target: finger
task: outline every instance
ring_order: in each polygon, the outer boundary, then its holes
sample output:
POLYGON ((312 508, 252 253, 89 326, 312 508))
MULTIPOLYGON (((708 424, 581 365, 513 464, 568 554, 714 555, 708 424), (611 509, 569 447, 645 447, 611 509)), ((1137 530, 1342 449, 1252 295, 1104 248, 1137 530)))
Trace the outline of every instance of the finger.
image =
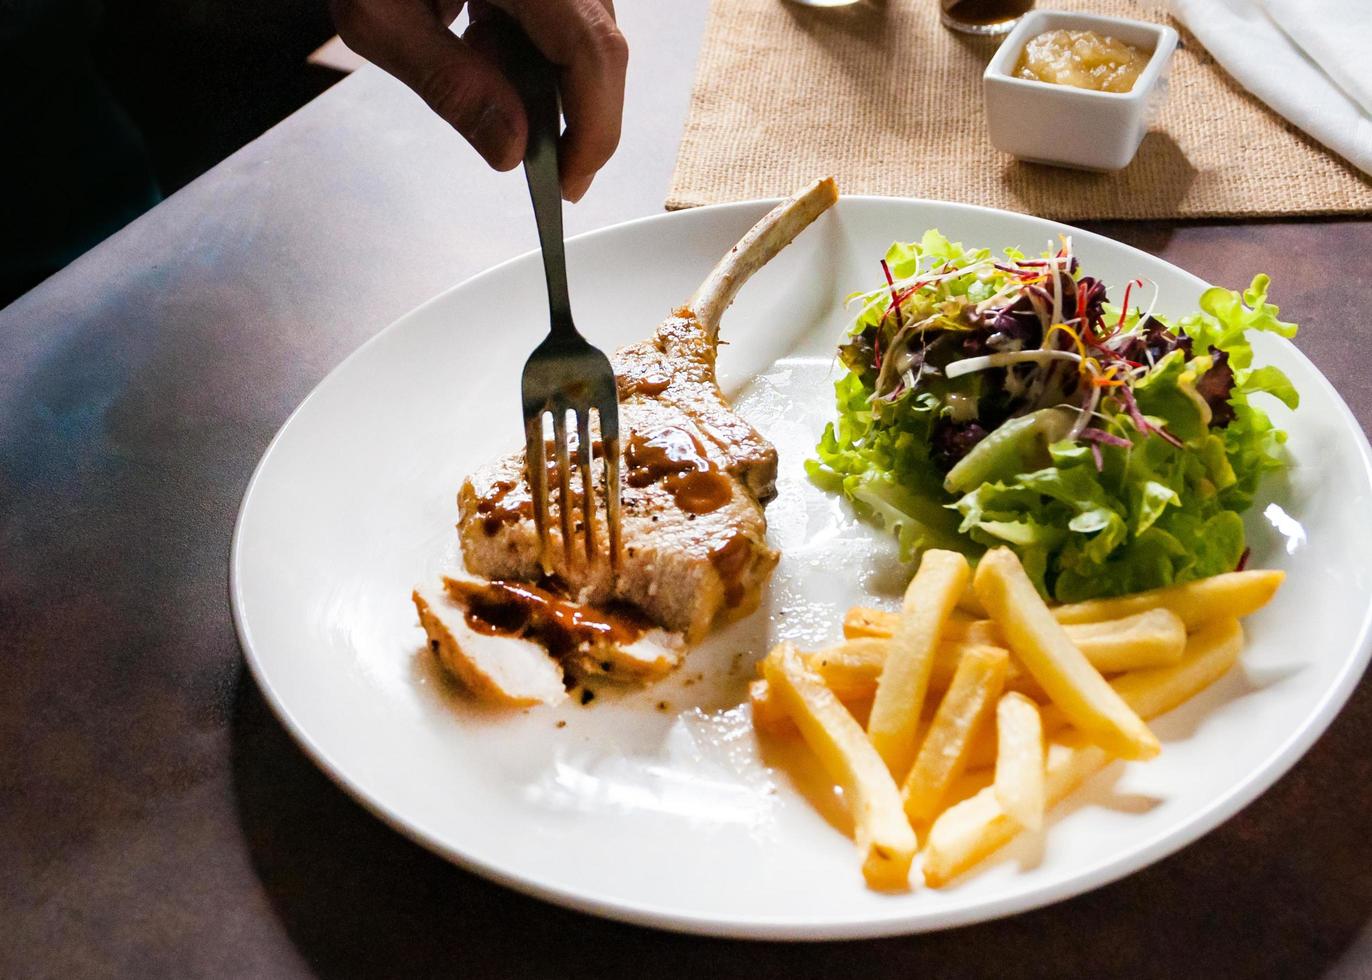
POLYGON ((563 193, 568 200, 576 201, 584 194, 594 176, 615 151, 620 138, 628 46, 603 0, 542 0, 537 4, 514 0, 495 0, 495 4, 515 16, 534 44, 561 69, 561 92, 566 128, 559 147, 563 193))
POLYGON ((401 0, 333 0, 336 23, 344 43, 412 88, 436 113, 454 127, 496 170, 510 170, 522 160, 528 127, 518 95, 491 60, 452 34, 443 23, 438 8, 401 0))

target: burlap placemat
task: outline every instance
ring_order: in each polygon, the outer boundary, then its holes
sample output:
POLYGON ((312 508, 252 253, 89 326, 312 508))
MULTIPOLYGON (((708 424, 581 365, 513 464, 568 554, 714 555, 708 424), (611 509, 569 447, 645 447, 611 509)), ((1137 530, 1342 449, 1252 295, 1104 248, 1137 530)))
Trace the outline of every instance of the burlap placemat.
MULTIPOLYGON (((1295 129, 1236 84, 1185 30, 1172 64, 1170 96, 1131 166, 1116 174, 1092 174, 1016 161, 992 148, 985 131, 980 77, 997 44, 958 36, 939 25, 936 0, 873 0, 847 8, 812 8, 780 0, 713 0, 689 114, 666 207, 671 208, 783 195, 820 175, 835 175, 845 193, 887 194, 969 202, 1063 219, 1249 216, 1372 211, 1372 181, 1295 129)), ((1131 0, 1059 0, 1040 5, 1155 20, 1166 17, 1156 4, 1131 0)))

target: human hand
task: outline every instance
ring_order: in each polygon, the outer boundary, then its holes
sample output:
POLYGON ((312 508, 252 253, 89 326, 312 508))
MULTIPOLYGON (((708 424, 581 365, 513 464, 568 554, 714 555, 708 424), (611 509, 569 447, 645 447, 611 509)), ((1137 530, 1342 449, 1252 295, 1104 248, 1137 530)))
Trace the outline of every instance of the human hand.
POLYGON ((562 196, 573 203, 583 196, 596 173, 617 148, 620 133, 628 49, 615 21, 611 0, 329 0, 340 37, 351 48, 409 86, 441 117, 458 130, 493 168, 506 172, 522 161, 528 127, 519 94, 499 66, 503 63, 500 11, 515 19, 536 47, 558 68, 566 129, 559 143, 562 196), (471 22, 460 38, 448 28, 466 5, 471 22))

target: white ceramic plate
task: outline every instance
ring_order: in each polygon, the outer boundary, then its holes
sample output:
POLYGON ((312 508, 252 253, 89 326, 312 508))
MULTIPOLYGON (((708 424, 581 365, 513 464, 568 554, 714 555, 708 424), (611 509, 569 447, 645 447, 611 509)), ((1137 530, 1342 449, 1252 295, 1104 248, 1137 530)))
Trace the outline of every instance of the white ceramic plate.
MULTIPOLYGON (((1258 358, 1284 367, 1303 396, 1299 412, 1268 406, 1289 433, 1294 466, 1265 489, 1249 520, 1254 565, 1285 568, 1290 578, 1274 602, 1247 622, 1250 639, 1240 669, 1154 726, 1166 748, 1155 763, 1112 767, 1054 813, 1044 836, 1024 836, 981 870, 945 890, 886 895, 867 891, 832 792, 796 785, 786 760, 760 750, 741 704, 755 659, 780 637, 812 648, 838 638, 842 611, 855 601, 894 600, 906 581, 889 541, 804 480, 802 463, 831 410, 832 348, 847 323, 841 297, 873 282, 886 246, 935 226, 964 243, 1039 248, 1068 228, 1031 217, 959 205, 897 199, 847 198, 746 286, 724 323, 720 375, 741 409, 781 450, 780 496, 768 509, 772 539, 785 553, 760 612, 695 649, 679 673, 650 689, 553 709, 496 712, 472 704, 435 672, 409 599, 410 588, 458 562, 454 494, 466 472, 519 440, 518 371, 547 323, 538 255, 523 255, 451 290, 386 329, 335 370, 298 409, 269 447, 244 498, 232 553, 232 600, 241 643, 262 690, 290 731, 325 771, 391 825, 466 868, 554 902, 632 922, 718 935, 812 939, 910 933, 992 918, 1062 899, 1137 870, 1199 837, 1257 796, 1295 762, 1333 718, 1364 669, 1368 652, 1372 485, 1367 440, 1336 392, 1294 346, 1268 336, 1257 339, 1258 358)), ((771 203, 753 202, 661 215, 578 237, 567 246, 578 323, 607 349, 645 336, 771 203)), ((1159 283, 1161 313, 1193 310, 1203 282, 1145 253, 1088 233, 1071 231, 1086 269, 1116 285, 1141 274, 1159 283)))

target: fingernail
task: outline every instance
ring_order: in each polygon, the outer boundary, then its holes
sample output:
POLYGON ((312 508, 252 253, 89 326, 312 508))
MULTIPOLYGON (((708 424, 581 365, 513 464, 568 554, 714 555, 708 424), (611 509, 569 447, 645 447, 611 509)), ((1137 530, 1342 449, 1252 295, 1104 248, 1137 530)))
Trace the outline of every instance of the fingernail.
POLYGON ((570 181, 563 187, 563 196, 565 200, 571 203, 576 203, 583 197, 592 182, 594 175, 570 181))
POLYGON ((518 161, 509 161, 514 128, 509 118, 496 103, 490 103, 483 108, 467 135, 474 148, 493 166, 504 169, 514 166, 518 161))

